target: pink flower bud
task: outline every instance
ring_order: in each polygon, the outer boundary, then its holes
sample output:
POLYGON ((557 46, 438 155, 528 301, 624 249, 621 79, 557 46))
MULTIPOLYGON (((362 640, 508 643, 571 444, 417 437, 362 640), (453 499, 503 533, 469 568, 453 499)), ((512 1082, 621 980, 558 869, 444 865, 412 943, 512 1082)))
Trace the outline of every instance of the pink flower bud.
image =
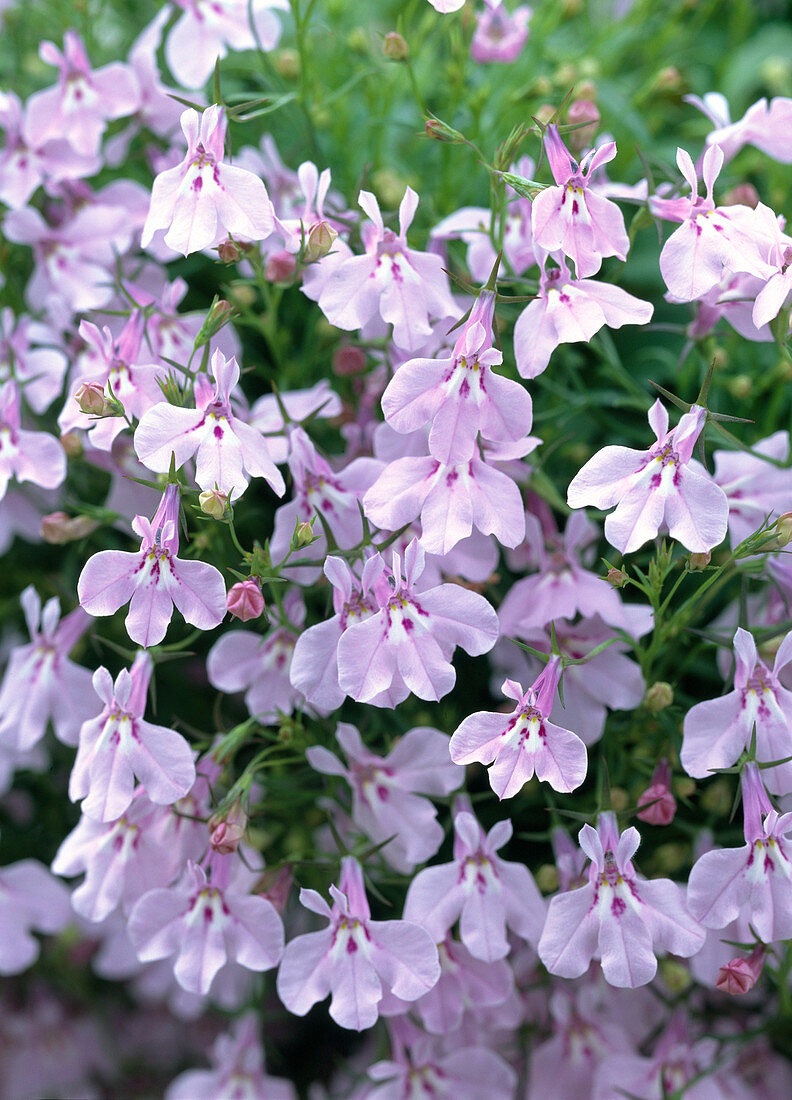
POLYGON ((234 241, 227 239, 218 245, 218 256, 221 261, 228 264, 236 262, 240 257, 241 253, 237 245, 234 241))
POLYGON ((626 586, 629 581, 629 575, 623 570, 611 567, 608 572, 605 578, 614 588, 622 588, 626 586))
POLYGON ((670 789, 671 779, 671 769, 667 760, 661 760, 654 772, 651 784, 638 798, 638 805, 647 807, 638 813, 637 817, 641 820, 654 825, 668 825, 674 818, 676 811, 676 802, 670 789))
POLYGON ((764 945, 759 945, 748 958, 738 957, 725 964, 720 968, 716 980, 716 988, 731 995, 742 995, 750 991, 755 985, 761 973, 763 965, 765 950, 764 945))
POLYGON ((236 799, 226 812, 213 815, 210 819, 208 825, 210 833, 210 844, 213 850, 219 854, 226 855, 234 853, 243 837, 248 823, 248 819, 240 799, 236 799))
POLYGON ((409 56, 409 48, 407 43, 403 36, 397 32, 393 31, 386 34, 383 43, 383 50, 384 56, 390 60, 399 62, 406 61, 409 56))
POLYGON ((43 540, 52 545, 62 545, 82 538, 90 534, 99 527, 99 522, 85 515, 73 517, 62 511, 57 511, 42 517, 40 532, 43 540))
POLYGON ((98 417, 104 417, 110 415, 115 415, 117 411, 113 402, 106 397, 103 386, 97 383, 82 383, 75 392, 74 397, 83 413, 98 417))
POLYGON ((306 264, 314 263, 329 254, 338 235, 335 229, 327 222, 323 220, 313 225, 308 234, 304 250, 303 259, 306 264))
POLYGON ((259 885, 258 893, 269 901, 278 913, 283 913, 293 884, 293 876, 291 866, 287 864, 276 872, 266 870, 259 885))
POLYGON ((265 611, 265 601, 261 591, 260 584, 256 579, 251 577, 244 581, 235 583, 228 592, 226 606, 231 615, 245 622, 257 618, 265 611))
POLYGON ((228 494, 217 490, 204 490, 199 495, 199 503, 202 512, 218 520, 222 518, 225 512, 228 502, 228 494))
POLYGON ((361 374, 366 368, 367 360, 366 354, 362 348, 351 345, 342 345, 335 352, 332 362, 332 370, 338 377, 361 374))
POLYGON ((569 131, 567 135, 570 148, 574 151, 578 152, 591 147, 600 119, 600 113, 596 105, 588 100, 581 99, 573 102, 570 106, 567 113, 567 123, 574 124, 588 123, 576 130, 569 131))
POLYGON ((292 281, 296 268, 296 264, 295 257, 286 251, 281 251, 270 256, 265 267, 265 278, 271 282, 287 283, 292 281))
POLYGON ((744 182, 733 187, 723 196, 722 205, 726 206, 733 205, 745 205, 755 210, 760 200, 758 192, 754 186, 748 182, 744 182))
POLYGON ((711 554, 708 550, 704 552, 695 552, 690 554, 689 561, 689 567, 691 571, 703 571, 709 564, 711 560, 711 554))

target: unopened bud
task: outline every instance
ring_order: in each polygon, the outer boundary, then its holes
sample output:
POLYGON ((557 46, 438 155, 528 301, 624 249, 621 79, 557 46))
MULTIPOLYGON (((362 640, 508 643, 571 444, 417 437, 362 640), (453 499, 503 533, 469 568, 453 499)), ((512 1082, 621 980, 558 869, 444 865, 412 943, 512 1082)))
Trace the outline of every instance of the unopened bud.
POLYGON ((226 607, 230 614, 244 622, 260 617, 265 609, 265 601, 260 586, 260 582, 255 578, 251 577, 244 581, 235 583, 228 592, 226 607))
POLYGON ((311 545, 317 538, 313 530, 314 516, 311 520, 302 522, 297 526, 294 538, 295 549, 302 548, 311 545))
POLYGON ((676 801, 670 789, 671 777, 671 769, 667 760, 661 760, 656 768, 650 786, 638 797, 638 807, 646 807, 637 814, 638 819, 654 825, 663 826, 670 824, 675 815, 677 806, 676 801))
POLYGON ((234 853, 243 837, 247 826, 247 816, 238 798, 226 812, 214 815, 209 821, 210 843, 212 849, 219 854, 226 855, 234 853))
POLYGON ((716 988, 722 992, 732 995, 742 995, 748 992, 756 985, 762 970, 765 952, 764 945, 759 945, 748 958, 738 957, 721 966, 716 979, 716 988))
POLYGON ((199 348, 208 343, 224 326, 231 319, 232 307, 228 301, 215 297, 200 329, 194 340, 194 347, 199 348))
POLYGON ((537 870, 535 876, 536 883, 540 890, 544 894, 551 894, 556 892, 559 887, 559 874, 555 865, 551 864, 543 864, 537 870))
POLYGON ((303 258, 306 264, 313 263, 321 259, 330 252, 338 235, 337 231, 326 221, 322 220, 313 225, 308 234, 305 244, 303 258))
POLYGON ((228 502, 228 497, 227 493, 214 489, 216 490, 205 490, 200 493, 199 500, 201 511, 215 519, 220 520, 224 516, 228 502))
POLYGON ((679 70, 673 66, 668 66, 659 70, 655 77, 655 87, 659 90, 667 92, 676 92, 681 90, 682 84, 682 77, 679 70))
POLYGON ((627 791, 623 787, 613 786, 610 791, 611 807, 614 811, 619 812, 625 810, 630 803, 630 799, 627 791))
POLYGON ((755 210, 760 201, 760 197, 756 188, 750 182, 744 182, 736 185, 728 191, 723 197, 721 205, 725 206, 736 205, 745 205, 755 210))
POLYGON ((105 396, 104 387, 98 383, 82 383, 75 392, 74 397, 83 413, 96 417, 118 416, 118 403, 105 396))
POLYGON ((623 570, 615 568, 609 568, 608 572, 605 579, 615 588, 622 588, 626 586, 629 581, 629 575, 623 570))
POLYGON ((78 457, 82 455, 84 449, 82 439, 80 433, 73 431, 62 434, 59 440, 65 452, 68 457, 78 457))
POLYGON ((789 545, 792 540, 792 512, 786 512, 780 516, 775 525, 776 538, 775 543, 776 548, 781 549, 789 545))
POLYGON ((271 870, 265 870, 258 884, 256 892, 270 902, 279 914, 284 912, 293 883, 293 876, 291 866, 287 864, 276 872, 271 870))
POLYGON ((239 260, 241 253, 236 243, 229 239, 225 239, 218 247, 218 256, 221 261, 228 264, 237 262, 239 260))
POLYGON ((542 124, 548 124, 553 118, 556 113, 556 107, 551 104, 547 103, 540 106, 534 113, 534 118, 542 124))
POLYGON ((43 517, 41 522, 40 533, 44 541, 52 545, 62 545, 82 538, 94 532, 99 526, 99 522, 85 515, 73 517, 62 511, 57 511, 43 517))
POLYGON ((703 571, 710 563, 712 554, 708 551, 702 552, 691 553, 689 559, 689 567, 691 571, 703 571))
POLYGON ((407 43, 403 36, 397 32, 393 31, 386 34, 383 43, 383 50, 384 56, 390 60, 397 62, 402 62, 407 60, 409 56, 409 48, 407 43))
POLYGON ((692 985, 692 978, 689 968, 682 962, 669 956, 659 961, 659 970, 665 983, 672 994, 678 995, 684 993, 692 985))
POLYGON ((673 689, 669 683, 664 681, 658 681, 651 685, 647 691, 644 700, 644 705, 653 713, 658 713, 670 706, 673 703, 674 697, 673 689))
POLYGON ((567 123, 576 124, 587 123, 578 129, 567 132, 566 136, 571 149, 576 152, 580 152, 590 147, 596 133, 596 128, 600 121, 600 113, 597 107, 593 102, 583 99, 578 99, 571 104, 567 113, 567 123))
POLYGON ((275 66, 276 70, 281 77, 288 80, 295 80, 299 77, 301 69, 299 54, 295 49, 282 49, 275 55, 275 66))
POLYGON ((296 260, 292 254, 284 250, 273 254, 268 259, 265 268, 265 277, 269 282, 282 283, 290 283, 293 279, 296 268, 296 260))
POLYGON ((332 362, 332 370, 337 376, 341 377, 360 374, 367 368, 367 356, 362 348, 352 345, 340 345, 334 354, 332 362))
POLYGON ((449 126, 441 120, 437 118, 432 117, 426 119, 425 128, 425 133, 428 138, 446 143, 464 143, 464 136, 458 131, 449 126))

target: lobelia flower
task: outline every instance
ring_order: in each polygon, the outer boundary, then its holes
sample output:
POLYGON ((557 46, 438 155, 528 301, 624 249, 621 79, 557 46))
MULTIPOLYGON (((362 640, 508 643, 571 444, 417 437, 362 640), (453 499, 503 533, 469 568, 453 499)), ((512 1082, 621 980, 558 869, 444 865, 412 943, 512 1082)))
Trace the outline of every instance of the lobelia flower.
POLYGON ((701 465, 692 458, 693 447, 705 425, 706 409, 695 404, 683 415, 676 428, 669 431, 667 412, 658 398, 647 416, 658 441, 646 451, 617 446, 605 447, 586 463, 570 484, 566 500, 572 509, 588 505, 604 509, 617 505, 616 510, 605 519, 604 532, 609 543, 624 554, 632 552, 657 535, 661 528, 692 552, 705 553, 720 544, 726 534, 729 504, 723 491, 701 465))
POLYGON ((535 774, 540 781, 547 781, 555 791, 568 792, 578 787, 585 778, 587 767, 587 748, 576 734, 549 721, 562 671, 562 657, 553 656, 535 682, 524 692, 520 684, 507 678, 501 689, 504 695, 517 701, 512 715, 495 712, 478 712, 465 718, 452 735, 449 750, 454 764, 465 765, 478 761, 489 767, 490 785, 500 799, 514 797, 535 774))
POLYGON ((173 730, 143 720, 148 688, 153 669, 151 656, 139 651, 130 671, 123 669, 114 683, 107 669, 100 667, 93 675, 93 688, 105 705, 99 716, 85 722, 81 728, 78 749, 69 784, 69 796, 72 801, 83 799, 82 811, 88 817, 104 822, 116 821, 129 807, 133 799, 134 777, 138 778, 151 801, 159 805, 174 803, 190 791, 196 776, 192 750, 186 740, 173 730))
POLYGON ((681 303, 702 297, 721 280, 725 272, 742 272, 769 279, 774 270, 762 257, 759 246, 764 233, 761 221, 750 207, 739 205, 716 207, 713 196, 714 184, 723 163, 723 153, 717 145, 708 147, 703 160, 703 176, 707 190, 705 198, 698 195, 698 178, 690 155, 680 147, 677 151, 677 165, 692 191, 689 198, 666 199, 655 197, 650 198, 650 209, 655 215, 681 224, 666 241, 660 256, 660 271, 671 294, 681 303))
POLYGON ((2 976, 20 973, 35 962, 39 954, 39 943, 31 934, 31 929, 50 934, 61 931, 71 920, 71 909, 68 890, 39 861, 27 859, 0 868, 0 972, 2 976))
POLYGON ((264 1055, 260 1037, 260 1019, 256 1012, 251 1011, 233 1023, 229 1031, 218 1036, 213 1045, 211 1053, 212 1070, 189 1070, 179 1075, 168 1087, 163 1100, 216 1100, 220 1097, 260 1097, 269 1100, 296 1100, 297 1096, 294 1086, 290 1081, 269 1076, 265 1071, 264 1055))
POLYGON ((454 860, 449 863, 424 869, 415 876, 408 890, 404 911, 405 919, 413 921, 426 929, 436 942, 440 942, 456 921, 460 919, 460 939, 473 957, 489 962, 504 958, 510 950, 506 935, 506 927, 533 945, 537 943, 545 917, 545 904, 528 869, 522 864, 502 860, 495 854, 510 839, 513 830, 510 820, 499 821, 486 835, 472 813, 462 810, 454 815, 454 860))
POLYGON ((671 782, 672 776, 670 764, 667 760, 662 759, 654 770, 649 787, 639 795, 637 805, 642 808, 636 815, 638 819, 651 824, 663 826, 670 824, 676 813, 676 801, 671 790, 671 782))
POLYGON ((574 278, 560 253, 550 256, 558 266, 547 269, 545 257, 540 253, 540 284, 538 296, 526 306, 518 318, 514 330, 514 344, 516 363, 520 375, 525 378, 535 378, 545 370, 556 347, 563 343, 588 342, 604 325, 615 330, 627 324, 647 324, 653 315, 652 305, 611 284, 592 279, 574 278))
POLYGON ((448 358, 414 358, 400 366, 383 394, 382 407, 386 421, 398 432, 409 433, 432 421, 428 442, 430 454, 441 463, 454 464, 470 461, 474 457, 478 433, 488 440, 517 442, 531 432, 532 404, 530 396, 519 383, 494 373, 491 368, 502 363, 503 354, 492 346, 495 292, 485 289, 478 296, 448 358))
POLYGON ((707 852, 693 865, 688 882, 688 905, 692 913, 708 928, 723 928, 739 916, 747 919, 761 941, 767 943, 792 938, 792 840, 788 838, 792 829, 792 814, 779 815, 770 802, 757 764, 751 761, 742 769, 741 780, 746 845, 736 849, 718 849, 707 852))
POLYGON ((58 439, 46 432, 21 430, 21 403, 18 385, 15 381, 9 380, 0 386, 0 499, 4 498, 12 476, 19 482, 29 481, 48 489, 57 488, 63 481, 66 474, 66 455, 58 439))
POLYGON ((751 317, 753 324, 758 328, 768 324, 776 317, 782 309, 789 306, 792 293, 792 273, 789 268, 792 261, 792 238, 782 231, 784 220, 767 207, 760 203, 755 207, 755 218, 761 219, 771 243, 764 254, 773 271, 766 283, 756 296, 751 317))
MULTIPOLYGON (((736 661, 733 691, 716 699, 700 702, 690 709, 684 719, 680 760, 686 772, 696 778, 706 778, 713 769, 731 767, 751 742, 755 732, 757 761, 762 762, 782 759, 792 754, 792 693, 779 683, 779 677, 792 660, 792 632, 785 636, 778 648, 772 670, 758 657, 754 638, 745 630, 739 627, 732 642, 736 661)), ((763 771, 768 790, 775 794, 792 793, 792 761, 763 771)))
POLYGON ((443 584, 416 594, 415 585, 425 568, 425 553, 417 539, 413 539, 404 556, 404 576, 401 570, 401 557, 393 553, 393 570, 388 570, 381 555, 377 554, 367 560, 363 574, 363 592, 372 592, 379 609, 371 616, 348 625, 338 643, 338 681, 342 691, 357 701, 392 707, 412 693, 422 699, 439 700, 453 688, 457 676, 450 660, 456 645, 474 657, 489 651, 497 639, 497 616, 487 601, 480 595, 453 584, 443 584))
POLYGON ((726 160, 730 160, 746 144, 753 145, 778 161, 792 164, 792 143, 789 136, 792 123, 792 99, 782 96, 774 97, 769 104, 766 98, 762 98, 749 107, 742 119, 732 123, 728 103, 722 94, 710 91, 701 98, 694 95, 683 96, 684 100, 694 106, 708 117, 715 128, 706 137, 706 146, 719 145, 726 160))
POLYGON ((592 173, 616 157, 616 144, 609 142, 586 154, 579 163, 573 158, 563 142, 556 125, 550 124, 545 131, 544 144, 555 185, 545 188, 534 198, 532 208, 533 242, 549 252, 560 250, 574 261, 577 279, 583 279, 599 271, 603 257, 613 256, 625 261, 629 245, 623 215, 616 204, 595 192, 590 186, 592 173))
POLYGON ((736 546, 759 528, 766 520, 775 518, 792 508, 792 487, 787 467, 776 465, 788 462, 790 451, 789 431, 782 430, 752 445, 752 453, 720 450, 714 452, 715 480, 725 492, 729 505, 729 532, 732 545, 736 546))
POLYGON ((99 709, 91 693, 91 672, 67 659, 67 655, 87 629, 91 618, 79 607, 61 620, 59 600, 55 596, 42 608, 40 597, 32 586, 27 586, 20 597, 31 639, 30 644, 12 648, 0 691, 0 745, 6 750, 25 753, 40 741, 51 719, 56 736, 65 744, 76 745, 81 725, 99 709))
POLYGON ((170 71, 183 87, 192 89, 202 87, 211 75, 217 60, 225 57, 229 49, 237 51, 262 49, 268 52, 276 46, 280 38, 281 26, 272 9, 288 11, 288 0, 186 0, 173 0, 183 12, 165 41, 165 57, 170 71))
POLYGON ((96 616, 111 615, 127 602, 130 606, 125 623, 130 639, 143 647, 159 644, 165 636, 175 605, 187 622, 203 630, 212 629, 222 621, 226 612, 226 592, 222 574, 212 566, 200 561, 178 559, 179 487, 169 483, 151 521, 138 514, 131 526, 141 538, 140 550, 134 553, 113 550, 101 551, 91 557, 83 568, 78 581, 78 594, 82 607, 90 614, 96 616))
POLYGON ((365 748, 357 728, 342 722, 337 728, 336 737, 350 763, 347 769, 331 751, 318 745, 306 749, 306 758, 313 769, 325 774, 341 776, 351 785, 353 793, 352 819, 373 843, 378 844, 394 837, 381 851, 386 861, 397 871, 407 874, 437 853, 443 839, 443 829, 436 820, 437 810, 428 799, 419 795, 446 796, 459 787, 464 779, 463 772, 448 761, 448 736, 427 726, 412 729, 397 741, 386 757, 380 756, 365 748))
POLYGON ((223 107, 213 104, 201 113, 189 108, 181 115, 181 126, 188 145, 187 153, 180 164, 161 173, 154 179, 149 210, 141 237, 141 247, 148 248, 156 231, 166 229, 164 244, 184 255, 216 246, 230 235, 245 240, 262 240, 270 234, 274 225, 274 212, 264 184, 256 175, 241 168, 224 163, 224 146, 227 123, 223 107))
POLYGON ((422 342, 433 333, 428 319, 458 316, 458 311, 450 292, 442 261, 438 255, 409 249, 405 235, 413 220, 419 199, 417 192, 407 187, 399 209, 399 235, 385 229, 376 196, 366 191, 360 191, 358 202, 371 221, 362 231, 366 254, 361 256, 332 255, 315 266, 318 273, 329 258, 332 267, 316 298, 319 306, 332 325, 345 330, 359 330, 375 317, 393 326, 392 339, 398 348, 408 351, 418 350, 422 342))
POLYGON ((129 916, 128 932, 140 961, 149 962, 175 955, 174 974, 179 985, 189 992, 207 996, 219 970, 231 959, 248 970, 263 972, 276 966, 283 952, 284 932, 281 920, 272 904, 260 894, 250 894, 260 878, 260 872, 248 869, 239 856, 210 852, 200 867, 190 859, 181 880, 173 887, 152 890, 138 900, 129 916))
POLYGON ((339 886, 331 885, 332 909, 315 890, 301 889, 300 900, 304 907, 329 921, 325 930, 298 936, 287 945, 278 974, 277 989, 282 1002, 295 1015, 304 1016, 313 1005, 332 993, 329 1014, 339 1026, 359 1031, 372 1026, 378 1018, 380 1001, 387 990, 408 1003, 416 1000, 434 986, 440 975, 437 948, 426 930, 406 920, 372 921, 365 891, 362 868, 352 856, 342 858, 339 886))
POLYGON ((657 970, 656 950, 664 950, 683 957, 693 956, 704 944, 705 932, 685 908, 681 887, 667 879, 639 880, 631 861, 640 843, 640 833, 632 826, 619 835, 616 817, 611 811, 599 815, 597 830, 585 824, 579 834, 579 844, 590 860, 588 884, 552 897, 546 923, 538 947, 539 958, 551 973, 566 978, 580 977, 587 970, 593 957, 600 958, 604 976, 610 985, 633 988, 650 982, 657 970))
POLYGON ((195 379, 195 409, 178 408, 162 401, 143 415, 134 435, 135 450, 141 462, 154 472, 167 473, 173 459, 178 469, 194 456, 196 460, 196 481, 202 490, 216 489, 229 495, 232 501, 238 499, 248 486, 248 475, 263 477, 277 495, 282 496, 286 489, 283 477, 271 459, 266 440, 257 430, 236 416, 230 398, 238 383, 240 372, 235 357, 227 358, 217 349, 212 356, 211 369, 214 385, 202 374, 195 379))
POLYGON ((92 71, 81 37, 69 29, 64 36, 63 53, 49 40, 39 44, 39 55, 43 61, 59 69, 58 86, 32 94, 26 108, 27 132, 32 143, 37 147, 52 139, 66 139, 79 155, 90 158, 99 152, 102 137, 108 121, 132 114, 138 107, 140 93, 132 72, 126 64, 115 62, 92 71))
POLYGON ((478 63, 493 62, 509 64, 516 60, 528 39, 528 25, 533 10, 527 6, 520 6, 511 13, 507 12, 501 0, 485 0, 485 7, 477 16, 477 21, 471 44, 471 58, 478 63))
POLYGON ((464 6, 465 0, 428 0, 432 7, 441 14, 448 14, 459 10, 464 6))
POLYGON ((35 413, 42 414, 61 392, 67 365, 67 357, 61 346, 60 338, 54 329, 27 316, 16 318, 10 308, 5 308, 0 311, 0 382, 5 382, 13 376, 22 385, 26 402, 35 413))

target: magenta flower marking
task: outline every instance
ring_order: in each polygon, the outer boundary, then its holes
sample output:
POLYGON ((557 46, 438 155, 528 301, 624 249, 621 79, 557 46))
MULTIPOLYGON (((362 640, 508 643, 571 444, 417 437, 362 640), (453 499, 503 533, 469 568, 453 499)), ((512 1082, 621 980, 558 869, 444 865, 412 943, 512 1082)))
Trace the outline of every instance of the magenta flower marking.
POLYGON ((266 441, 261 433, 234 414, 231 397, 239 381, 240 370, 234 357, 228 359, 217 349, 212 356, 211 369, 214 385, 203 375, 195 381, 195 410, 174 407, 164 401, 154 406, 143 416, 134 436, 135 450, 141 462, 156 472, 167 472, 173 456, 178 470, 191 457, 196 457, 196 481, 203 490, 215 489, 229 494, 231 500, 237 500, 249 485, 248 476, 262 476, 280 497, 286 489, 283 477, 271 459, 266 441))
POLYGON ((489 766, 490 785, 500 799, 513 797, 535 773, 540 780, 547 781, 556 791, 569 792, 579 786, 585 778, 587 767, 587 748, 577 735, 549 721, 562 671, 561 658, 552 656, 543 672, 525 693, 516 681, 506 680, 502 688, 503 694, 517 702, 512 715, 493 712, 477 712, 464 720, 451 737, 450 751, 454 763, 464 765, 477 761, 489 766))
POLYGON ((657 970, 656 950, 665 950, 684 957, 695 955, 704 943, 705 933, 684 906, 681 888, 667 879, 641 880, 636 874, 631 861, 640 843, 638 831, 632 826, 619 835, 615 814, 600 814, 597 830, 585 824, 579 834, 579 843, 591 861, 587 885, 556 895, 551 901, 546 923, 538 947, 539 957, 551 973, 566 978, 578 977, 585 973, 593 957, 600 958, 604 976, 611 985, 633 988, 650 982, 657 970))
POLYGON ((280 998, 290 1012, 303 1017, 315 1003, 332 994, 330 1016, 342 1027, 360 1030, 373 1026, 379 1016, 379 1004, 386 990, 405 1001, 415 1001, 434 986, 440 975, 437 949, 429 933, 409 920, 372 922, 360 865, 353 857, 344 857, 338 887, 331 885, 332 909, 317 891, 302 889, 299 897, 303 905, 330 922, 325 930, 298 936, 287 945, 278 975, 277 987, 280 998))
MULTIPOLYGON (((696 704, 687 714, 684 721, 681 762, 688 774, 698 778, 706 778, 713 769, 731 767, 751 742, 754 728, 756 732, 756 759, 761 762, 783 759, 792 754, 792 693, 779 683, 779 677, 792 661, 792 633, 787 634, 778 648, 772 670, 758 657, 753 637, 740 627, 734 636, 735 669, 734 690, 721 697, 696 704)), ((792 761, 763 772, 768 789, 776 795, 792 792, 792 761)))
POLYGON ((721 543, 727 531, 728 502, 723 491, 700 464, 692 459, 693 448, 705 424, 706 410, 696 404, 682 417, 676 428, 668 431, 668 415, 658 398, 649 412, 649 421, 658 439, 646 452, 618 446, 606 446, 588 461, 569 486, 567 500, 572 509, 588 505, 604 509, 617 505, 616 510, 605 519, 604 534, 612 546, 624 553, 632 553, 663 530, 692 552, 706 553, 721 543))
POLYGON ((739 917, 747 919, 762 941, 767 943, 792 938, 792 837, 792 814, 779 815, 769 800, 756 763, 748 763, 741 775, 743 801, 745 846, 737 849, 719 849, 706 852, 691 869, 688 886, 688 904, 691 912, 708 928, 722 928, 739 917))
POLYGON ((133 799, 134 776, 138 777, 152 803, 171 804, 187 794, 196 779, 192 750, 184 738, 173 730, 143 720, 147 692, 153 669, 150 655, 139 652, 130 671, 122 670, 114 684, 108 670, 101 666, 93 675, 94 689, 105 705, 98 717, 85 722, 81 729, 78 750, 69 785, 69 795, 72 801, 83 799, 82 811, 87 816, 103 822, 115 821, 126 811, 133 799))
POLYGON ((603 256, 616 256, 624 261, 630 246, 621 212, 616 204, 593 191, 590 185, 592 173, 616 156, 616 143, 610 142, 588 153, 579 164, 572 157, 560 136, 557 126, 549 125, 545 134, 545 147, 556 186, 547 187, 533 200, 532 219, 534 243, 549 252, 561 250, 573 260, 578 280, 594 274, 600 269, 603 256))
POLYGON ((263 182, 251 172, 223 163, 226 125, 224 108, 212 104, 201 114, 192 109, 185 110, 181 118, 181 126, 188 143, 187 153, 180 164, 159 174, 154 181, 149 212, 142 232, 141 247, 148 248, 156 231, 166 229, 165 244, 184 255, 217 245, 229 235, 245 240, 263 240, 275 226, 273 209, 263 182))
POLYGON ((505 927, 535 945, 545 919, 545 905, 530 873, 524 865, 500 859, 495 853, 512 837, 512 826, 509 820, 500 821, 486 835, 472 813, 461 811, 454 818, 454 860, 450 863, 427 868, 416 875, 409 888, 405 904, 405 918, 424 926, 436 942, 441 941, 455 922, 460 918, 460 939, 475 958, 491 962, 505 957, 510 952, 505 927))
POLYGON ((152 521, 137 515, 131 527, 142 539, 138 553, 109 550, 96 553, 84 566, 78 582, 78 593, 81 605, 89 614, 99 616, 112 614, 127 602, 131 603, 125 626, 131 640, 144 647, 156 645, 164 638, 175 605, 187 622, 205 631, 219 625, 226 613, 226 593, 222 575, 213 567, 202 562, 178 559, 179 542, 178 529, 179 494, 178 485, 168 485, 152 521))

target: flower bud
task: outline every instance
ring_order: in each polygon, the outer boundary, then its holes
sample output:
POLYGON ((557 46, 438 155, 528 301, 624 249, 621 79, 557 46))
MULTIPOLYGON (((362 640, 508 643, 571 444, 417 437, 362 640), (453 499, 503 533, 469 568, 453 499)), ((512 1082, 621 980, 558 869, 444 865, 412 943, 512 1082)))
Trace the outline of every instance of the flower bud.
POLYGON ((407 43, 403 36, 397 32, 393 31, 385 35, 383 43, 383 50, 384 56, 390 60, 397 62, 401 62, 406 61, 409 57, 409 48, 407 43))
POLYGON ((725 206, 736 205, 745 205, 755 210, 760 201, 760 197, 758 192, 752 184, 748 182, 743 182, 730 189, 723 197, 721 205, 725 206))
POLYGON ((330 252, 338 235, 336 230, 327 222, 323 220, 313 225, 308 234, 305 244, 303 255, 304 262, 308 264, 313 263, 321 259, 330 252))
POLYGON ((759 944, 748 958, 737 957, 720 967, 716 980, 716 988, 725 993, 732 995, 742 995, 753 989, 762 971, 765 952, 764 945, 759 944))
POLYGON ((194 345, 196 349, 203 346, 209 342, 213 336, 217 334, 231 318, 233 308, 228 301, 215 297, 194 341, 194 345))
POLYGON ((201 511, 219 521, 224 516, 228 502, 228 497, 227 493, 217 490, 204 490, 199 495, 199 502, 201 511))
POLYGON ((234 853, 243 837, 247 826, 247 816, 241 804, 241 800, 237 799, 225 813, 213 815, 208 824, 210 835, 210 847, 219 854, 226 855, 234 853))
POLYGON ((464 142, 464 136, 458 131, 449 126, 438 118, 431 117, 426 119, 425 128, 425 133, 427 137, 441 142, 458 144, 464 142))
POLYGON ((709 564, 711 560, 711 553, 708 551, 703 552, 691 553, 689 559, 689 567, 691 571, 703 571, 709 564))
POLYGON ((673 689, 669 683, 662 681, 657 681, 647 691, 644 700, 644 704, 651 712, 656 714, 665 709, 673 703, 674 697, 673 689))
POLYGON ((298 79, 301 69, 299 54, 295 49, 282 49, 276 54, 274 63, 276 70, 281 77, 287 80, 294 80, 298 79))
POLYGON ((290 283, 293 279, 296 268, 296 260, 292 254, 284 250, 270 256, 267 261, 264 274, 267 281, 278 283, 290 283))
POLYGON ((786 547, 792 540, 792 512, 786 512, 779 517, 775 524, 776 538, 775 544, 778 549, 786 547))
POLYGON ((61 435, 60 440, 62 446, 65 452, 68 457, 80 457, 83 453, 83 443, 80 432, 70 431, 61 435))
POLYGON ((626 586, 629 580, 628 574, 623 570, 610 567, 605 578, 614 588, 622 588, 626 586))
POLYGON ((579 153, 590 147, 596 133, 596 128, 600 121, 600 113, 596 105, 588 100, 581 99, 573 101, 567 112, 567 123, 572 124, 587 124, 566 134, 570 148, 574 151, 579 153))
POLYGON ((43 540, 52 545, 63 545, 87 536, 99 528, 99 522, 86 515, 71 517, 63 511, 56 511, 43 517, 41 522, 40 533, 43 540))
POLYGON ((268 900, 279 914, 284 912, 293 883, 292 867, 287 864, 276 872, 269 870, 265 870, 258 884, 256 892, 268 900))
POLYGON ((221 261, 228 264, 237 262, 241 254, 237 244, 228 238, 219 244, 218 249, 218 256, 221 261))
POLYGON ((541 105, 535 112, 533 117, 540 123, 545 125, 550 123, 556 113, 556 107, 551 104, 547 103, 541 105))
POLYGON ((313 533, 313 524, 316 517, 312 517, 311 520, 302 522, 298 525, 294 536, 295 548, 302 548, 311 545, 315 540, 317 536, 313 533))
POLYGON ((654 825, 664 826, 670 824, 675 815, 677 806, 676 801, 670 789, 671 779, 671 769, 667 760, 661 760, 654 772, 650 786, 638 797, 638 807, 646 807, 637 814, 638 819, 654 825))
POLYGON ((255 578, 251 577, 244 581, 235 583, 227 593, 227 609, 231 615, 245 622, 260 617, 265 608, 265 601, 260 588, 260 582, 255 578))
POLYGON ((74 397, 83 413, 96 417, 104 417, 118 415, 118 407, 116 402, 106 397, 103 386, 98 383, 82 383, 75 392, 74 397))
POLYGON ((360 374, 367 368, 367 357, 365 352, 362 348, 352 345, 344 344, 339 347, 334 354, 332 362, 332 370, 337 376, 341 377, 360 374))
POLYGON ((674 66, 667 66, 657 72, 654 82, 657 89, 666 92, 676 92, 681 91, 682 85, 682 77, 680 71, 674 66))

